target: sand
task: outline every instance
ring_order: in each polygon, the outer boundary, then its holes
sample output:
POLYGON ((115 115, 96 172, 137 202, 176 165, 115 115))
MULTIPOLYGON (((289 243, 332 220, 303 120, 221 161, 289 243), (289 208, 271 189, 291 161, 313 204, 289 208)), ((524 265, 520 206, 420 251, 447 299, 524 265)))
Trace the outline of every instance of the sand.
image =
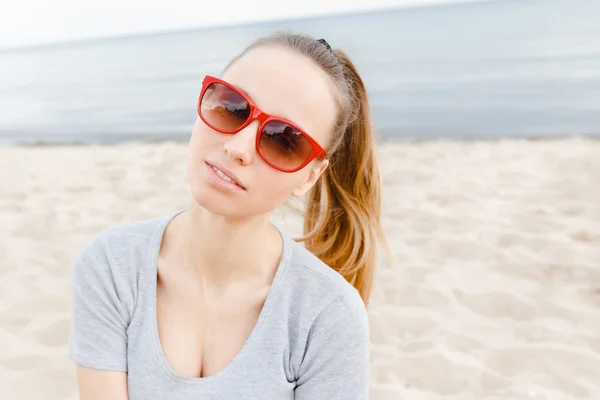
MULTIPOLYGON (((372 400, 402 399, 600 399, 600 141, 574 139, 528 141, 383 143, 380 149, 385 191, 384 224, 400 268, 396 272, 382 260, 369 314, 372 328, 372 400)), ((0 398, 6 399, 77 399, 74 367, 66 356, 69 322, 69 274, 74 251, 94 233, 114 224, 159 216, 187 206, 189 195, 185 177, 186 145, 166 143, 144 145, 8 148, 0 149, 0 398)), ((278 213, 278 223, 295 235, 301 222, 293 213, 278 213)))

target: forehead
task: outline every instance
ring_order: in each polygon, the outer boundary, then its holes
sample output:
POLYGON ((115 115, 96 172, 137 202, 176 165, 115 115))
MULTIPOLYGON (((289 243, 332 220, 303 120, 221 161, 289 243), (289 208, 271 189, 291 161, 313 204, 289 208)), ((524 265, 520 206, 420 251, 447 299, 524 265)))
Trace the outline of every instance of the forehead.
POLYGON ((251 50, 234 63, 223 75, 223 79, 246 92, 259 108, 268 113, 292 121, 304 130, 322 145, 326 143, 327 137, 336 117, 336 106, 333 90, 333 85, 328 75, 317 65, 307 57, 285 48, 279 47, 262 47, 251 50))

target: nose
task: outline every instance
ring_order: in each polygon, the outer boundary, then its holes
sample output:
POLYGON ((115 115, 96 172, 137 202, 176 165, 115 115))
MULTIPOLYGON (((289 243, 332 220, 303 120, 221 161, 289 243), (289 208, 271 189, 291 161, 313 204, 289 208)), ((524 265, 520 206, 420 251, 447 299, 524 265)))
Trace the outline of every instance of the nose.
POLYGON ((228 139, 225 141, 223 146, 226 153, 233 159, 243 165, 248 165, 252 160, 256 150, 255 146, 257 131, 259 127, 259 121, 254 121, 236 134, 228 135, 228 139))

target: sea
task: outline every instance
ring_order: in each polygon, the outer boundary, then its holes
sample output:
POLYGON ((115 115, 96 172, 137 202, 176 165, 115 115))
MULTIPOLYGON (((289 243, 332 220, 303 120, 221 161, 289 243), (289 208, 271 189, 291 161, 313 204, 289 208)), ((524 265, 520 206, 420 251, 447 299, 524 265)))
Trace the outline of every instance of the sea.
POLYGON ((280 30, 302 33, 325 39, 334 47, 341 47, 350 54, 365 81, 370 98, 376 135, 383 139, 478 139, 600 136, 600 0, 482 0, 459 3, 242 25, 0 50, 0 145, 108 143, 187 140, 196 116, 196 102, 204 74, 219 74, 228 61, 258 37, 280 30))

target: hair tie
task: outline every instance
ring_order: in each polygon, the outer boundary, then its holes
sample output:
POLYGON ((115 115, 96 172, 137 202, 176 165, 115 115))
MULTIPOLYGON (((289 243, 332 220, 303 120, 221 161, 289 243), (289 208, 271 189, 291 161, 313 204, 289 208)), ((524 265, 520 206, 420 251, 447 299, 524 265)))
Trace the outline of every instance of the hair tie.
POLYGON ((317 41, 322 44, 325 45, 328 50, 333 54, 335 58, 338 62, 338 64, 341 64, 338 56, 325 39, 318 39, 317 41))
POLYGON ((333 52, 332 48, 331 47, 328 42, 324 39, 318 39, 317 41, 323 44, 327 47, 327 49, 333 52))

